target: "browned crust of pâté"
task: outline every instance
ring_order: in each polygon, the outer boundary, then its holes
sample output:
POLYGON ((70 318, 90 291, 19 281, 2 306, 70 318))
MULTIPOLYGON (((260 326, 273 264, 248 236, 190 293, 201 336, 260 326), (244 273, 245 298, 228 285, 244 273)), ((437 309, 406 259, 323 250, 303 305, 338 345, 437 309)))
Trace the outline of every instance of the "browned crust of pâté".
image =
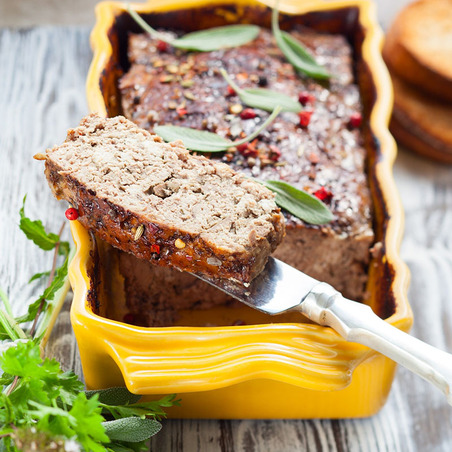
POLYGON ((49 159, 46 159, 45 173, 56 199, 65 199, 78 210, 80 223, 88 229, 96 232, 97 236, 117 248, 158 265, 173 267, 183 271, 202 274, 206 276, 234 279, 247 284, 263 269, 269 255, 281 241, 284 234, 284 225, 281 220, 281 213, 274 213, 272 220, 274 231, 267 236, 257 238, 254 246, 239 253, 215 249, 198 235, 192 235, 173 228, 171 226, 150 222, 146 218, 96 195, 94 191, 87 188, 68 174, 60 175, 62 169, 49 159), (137 230, 142 224, 144 228, 142 234, 136 240, 137 230))

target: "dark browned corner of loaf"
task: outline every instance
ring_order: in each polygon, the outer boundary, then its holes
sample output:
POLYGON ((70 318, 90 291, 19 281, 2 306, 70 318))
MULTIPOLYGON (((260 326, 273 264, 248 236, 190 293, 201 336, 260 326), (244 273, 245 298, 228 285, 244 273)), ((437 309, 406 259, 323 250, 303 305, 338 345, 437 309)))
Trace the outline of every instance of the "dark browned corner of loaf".
POLYGON ((274 200, 274 194, 260 184, 235 171, 223 163, 192 155, 178 142, 168 144, 122 117, 104 119, 93 114, 85 117, 77 128, 69 130, 66 141, 61 145, 48 150, 46 154, 45 173, 54 195, 59 199, 64 199, 78 209, 80 222, 102 239, 119 249, 156 264, 213 277, 234 279, 247 284, 263 269, 270 253, 274 251, 284 236, 284 219, 274 200))

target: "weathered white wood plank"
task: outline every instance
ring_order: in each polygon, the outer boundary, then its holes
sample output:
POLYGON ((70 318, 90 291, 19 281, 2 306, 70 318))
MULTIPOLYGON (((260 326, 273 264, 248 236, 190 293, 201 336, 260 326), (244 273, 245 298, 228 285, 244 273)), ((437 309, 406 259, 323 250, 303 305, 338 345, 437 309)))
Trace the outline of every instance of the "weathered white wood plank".
MULTIPOLYGON (((12 299, 22 305, 36 295, 36 287, 25 284, 32 273, 50 267, 51 256, 39 251, 24 238, 18 227, 18 213, 23 195, 28 193, 27 212, 32 218, 41 218, 48 227, 57 230, 64 218, 64 204, 56 202, 51 195, 43 176, 42 164, 32 160, 32 155, 62 140, 68 127, 74 126, 87 111, 84 88, 85 77, 90 59, 87 28, 39 28, 25 31, 0 31, 0 284, 10 294, 12 299)), ((234 452, 285 451, 378 452, 444 452, 452 450, 452 412, 438 390, 400 368, 387 404, 379 414, 370 419, 336 420, 215 421, 179 420, 164 421, 164 429, 151 442, 151 451, 209 452, 214 451, 234 452)), ((413 334, 437 347, 452 350, 452 168, 429 163, 402 152, 397 161, 395 174, 406 210, 406 232, 402 252, 413 273, 410 300, 416 317, 413 334)), ((49 346, 49 352, 63 362, 66 368, 80 369, 66 305, 49 346)))

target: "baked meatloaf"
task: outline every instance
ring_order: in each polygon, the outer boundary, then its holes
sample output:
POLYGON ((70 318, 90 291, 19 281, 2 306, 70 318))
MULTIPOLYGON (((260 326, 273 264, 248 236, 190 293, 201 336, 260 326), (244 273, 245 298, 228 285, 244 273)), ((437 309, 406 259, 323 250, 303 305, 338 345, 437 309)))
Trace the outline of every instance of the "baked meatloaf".
POLYGON ((79 221, 111 245, 157 264, 195 273, 223 278, 231 278, 247 284, 263 269, 269 255, 281 241, 284 234, 284 219, 274 200, 274 194, 260 184, 235 171, 223 163, 192 155, 178 141, 167 145, 159 137, 141 129, 123 117, 104 119, 96 115, 84 117, 78 128, 69 130, 66 141, 61 145, 48 150, 44 156, 46 163, 45 173, 55 197, 69 201, 79 212, 79 221))
POLYGON ((353 50, 344 36, 318 33, 302 28, 291 31, 333 76, 329 82, 321 82, 298 75, 277 47, 270 31, 262 29, 257 39, 243 46, 206 53, 186 52, 164 45, 145 34, 130 35, 128 53, 131 66, 120 80, 121 99, 124 115, 141 127, 151 131, 156 124, 172 124, 206 130, 234 139, 247 135, 268 117, 269 112, 245 106, 219 73, 222 66, 241 88, 262 87, 282 92, 300 100, 302 113, 283 113, 251 144, 223 153, 210 155, 210 159, 219 159, 244 174, 262 179, 282 180, 316 195, 329 206, 336 218, 328 225, 310 225, 286 212, 286 237, 276 251, 275 256, 316 278, 330 283, 351 299, 362 300, 365 296, 370 247, 374 240, 370 195, 365 167, 366 157, 361 130, 361 104, 359 88, 354 80, 353 50))

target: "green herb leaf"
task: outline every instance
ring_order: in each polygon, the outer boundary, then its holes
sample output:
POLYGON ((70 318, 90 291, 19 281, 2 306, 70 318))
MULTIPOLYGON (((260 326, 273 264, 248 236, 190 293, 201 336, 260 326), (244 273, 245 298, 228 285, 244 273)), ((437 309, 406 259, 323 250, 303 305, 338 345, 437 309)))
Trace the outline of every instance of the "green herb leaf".
POLYGON ((300 42, 287 33, 280 30, 278 20, 278 11, 275 7, 272 12, 272 30, 277 44, 289 62, 293 65, 295 69, 311 77, 318 79, 329 79, 331 76, 325 68, 317 63, 315 59, 300 42))
MULTIPOLYGON (((21 450, 49 450, 50 445, 61 441, 65 445, 80 446, 80 450, 95 452, 113 451, 118 452, 134 452, 147 450, 145 440, 160 430, 161 426, 155 419, 166 416, 162 408, 178 403, 173 396, 166 396, 160 400, 138 404, 141 397, 131 393, 125 388, 114 388, 98 391, 83 392, 84 385, 73 372, 63 372, 57 360, 41 359, 40 343, 47 327, 61 306, 68 283, 66 276, 68 263, 73 256, 74 248, 67 256, 63 265, 55 271, 55 275, 49 286, 37 300, 29 306, 28 314, 22 317, 20 321, 35 321, 29 336, 20 328, 11 313, 11 307, 6 293, 0 290, 0 298, 4 301, 5 309, 0 308, 0 338, 14 340, 0 348, 0 383, 3 387, 0 397, 0 450, 19 451, 17 444, 21 444, 21 450), (115 417, 133 418, 111 423, 106 421, 102 413, 110 413, 115 417), (105 431, 105 422, 116 441, 112 444, 105 431), (43 320, 39 314, 40 322, 36 322, 41 303, 44 307, 43 320), (154 419, 145 419, 150 415, 154 419)), ((21 219, 26 220, 24 229, 39 242, 55 247, 58 242, 57 236, 46 234, 41 222, 32 222, 25 217, 23 204, 21 211, 21 219)), ((31 279, 46 275, 42 272, 31 279)))
POLYGON ((298 112, 302 110, 299 102, 289 96, 277 91, 260 88, 242 89, 234 82, 224 69, 219 69, 222 75, 228 83, 236 92, 239 97, 244 104, 250 107, 257 108, 268 111, 272 111, 279 106, 282 111, 298 112))
POLYGON ((25 207, 26 195, 23 199, 23 204, 20 210, 20 228, 24 233, 28 239, 32 240, 37 246, 44 250, 48 251, 54 249, 56 245, 59 241, 59 235, 52 233, 47 233, 41 221, 39 220, 33 221, 26 217, 24 209, 25 207))
POLYGON ((7 313, 12 317, 13 317, 13 314, 10 302, 8 296, 5 291, 1 288, 0 289, 0 298, 2 301, 7 313))
POLYGON ((259 32, 259 27, 254 25, 239 24, 212 28, 186 34, 180 38, 171 40, 165 35, 154 29, 146 22, 127 4, 127 9, 132 18, 151 36, 168 43, 174 47, 185 50, 204 52, 213 51, 225 48, 237 47, 247 43, 255 39, 259 32))
POLYGON ((108 405, 128 405, 136 403, 140 400, 142 396, 131 393, 127 388, 123 387, 115 387, 99 390, 85 391, 87 398, 91 398, 97 393, 99 402, 108 405))
POLYGON ((163 407, 179 406, 180 400, 176 399, 176 395, 171 395, 165 396, 158 400, 122 406, 118 405, 115 406, 111 405, 102 405, 104 409, 108 411, 116 418, 135 416, 143 418, 147 416, 151 416, 157 419, 167 416, 162 408, 163 407))
POLYGON ((44 272, 40 272, 33 275, 28 282, 29 283, 33 282, 34 281, 39 280, 50 275, 50 271, 46 271, 44 272))
POLYGON ((272 111, 276 106, 280 106, 283 111, 297 112, 301 111, 301 107, 298 101, 295 100, 288 96, 276 91, 256 88, 257 89, 248 89, 242 90, 238 97, 248 106, 268 111, 272 111))
POLYGON ((266 180, 268 181, 263 182, 267 188, 276 193, 275 202, 282 208, 293 214, 295 216, 311 224, 325 224, 333 220, 334 218, 333 214, 324 203, 314 196, 302 190, 296 188, 282 181, 266 180))
POLYGON ((103 422, 106 434, 107 434, 111 441, 140 442, 148 439, 160 431, 162 426, 159 422, 153 419, 134 417, 127 417, 111 421, 103 422))
POLYGON ((8 386, 9 385, 13 382, 14 378, 14 376, 6 373, 2 373, 4 374, 0 377, 0 385, 4 386, 8 386))
POLYGON ((254 25, 237 24, 239 25, 233 25, 217 27, 189 33, 171 42, 174 47, 186 50, 191 50, 203 52, 213 51, 225 48, 238 47, 247 43, 255 39, 259 33, 259 27, 254 25))
POLYGON ((8 312, 0 309, 0 334, 3 339, 9 339, 13 341, 20 339, 27 339, 25 332, 21 329, 16 320, 11 316, 10 316, 8 312))
POLYGON ((44 300, 45 306, 47 303, 47 301, 52 301, 57 291, 65 284, 68 272, 68 258, 66 258, 64 264, 56 270, 55 275, 50 285, 46 288, 41 296, 28 306, 28 311, 26 315, 16 318, 17 323, 22 323, 34 320, 37 314, 42 301, 44 300))
MULTIPOLYGON (((122 444, 116 443, 109 443, 107 448, 107 452, 129 452, 144 451, 148 449, 142 448, 129 447, 122 444)), ((137 444, 133 444, 134 447, 137 444)))
POLYGON ((105 432, 103 424, 104 419, 100 413, 101 409, 98 404, 97 396, 87 400, 85 394, 81 391, 74 400, 72 407, 69 411, 59 407, 46 405, 32 401, 29 402, 31 406, 35 407, 35 410, 30 410, 30 415, 35 419, 40 420, 35 427, 39 430, 49 430, 54 434, 74 438, 87 450, 94 452, 103 452, 106 450, 100 443, 108 443, 109 439, 105 432))
POLYGON ((217 134, 205 131, 196 130, 188 127, 184 127, 168 125, 154 127, 154 132, 162 137, 165 141, 169 142, 177 140, 182 140, 186 148, 193 151, 206 152, 221 152, 234 145, 231 141, 222 137, 217 134))
POLYGON ((222 152, 233 146, 236 146, 252 140, 268 127, 282 109, 278 105, 263 124, 256 129, 252 134, 240 140, 233 142, 214 133, 194 129, 185 127, 166 125, 154 127, 154 132, 162 137, 165 141, 169 142, 177 140, 182 140, 186 148, 193 151, 204 152, 222 152))
POLYGON ((77 420, 76 425, 73 427, 77 435, 77 439, 87 450, 91 450, 90 447, 95 451, 96 450, 103 451, 104 449, 97 443, 104 442, 109 442, 109 439, 105 432, 103 424, 104 419, 101 415, 101 409, 98 403, 97 397, 92 397, 91 399, 87 399, 84 393, 82 392, 77 395, 69 414, 77 420))

